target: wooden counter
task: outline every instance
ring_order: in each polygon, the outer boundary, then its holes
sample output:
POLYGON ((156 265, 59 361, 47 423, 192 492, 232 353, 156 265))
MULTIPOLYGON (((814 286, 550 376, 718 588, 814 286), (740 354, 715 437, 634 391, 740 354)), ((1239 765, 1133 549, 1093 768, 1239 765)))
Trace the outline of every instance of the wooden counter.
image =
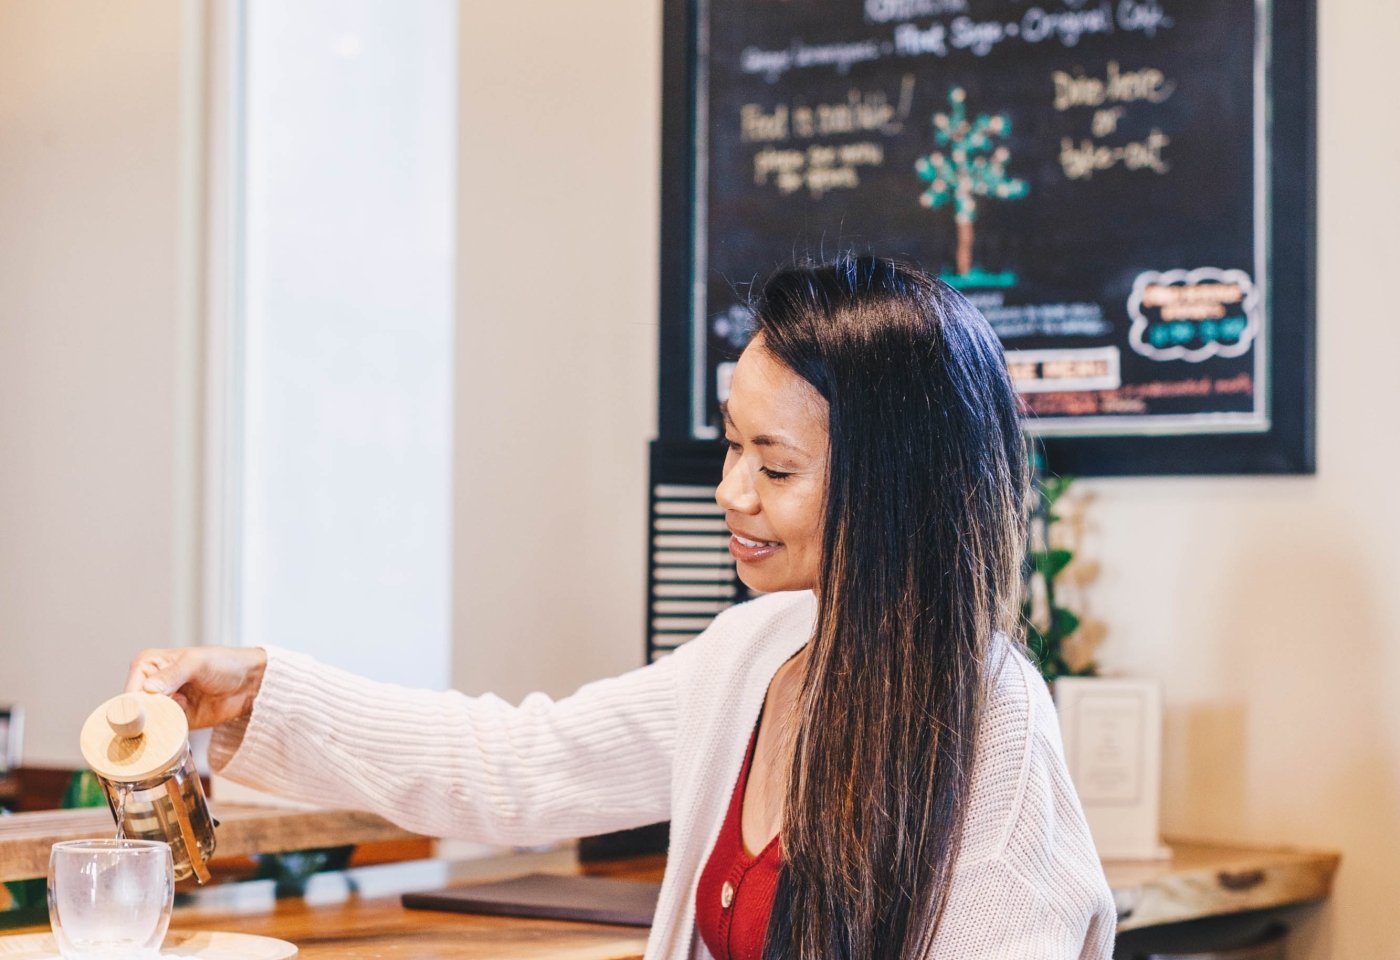
MULTIPOLYGON (((172 930, 223 930, 275 937, 297 943, 305 958, 409 956, 425 960, 495 958, 562 958, 566 960, 611 960, 642 955, 646 931, 636 928, 477 916, 404 909, 398 899, 399 893, 534 871, 595 873, 659 881, 665 860, 660 856, 579 868, 568 849, 465 864, 426 861, 367 868, 314 878, 305 898, 275 899, 270 881, 235 884, 201 889, 175 911, 172 930)), ((1158 924, 1298 903, 1327 896, 1338 859, 1334 854, 1240 848, 1212 844, 1177 842, 1171 861, 1113 862, 1105 868, 1122 911, 1119 932, 1158 924)), ((6 930, 15 933, 43 931, 43 925, 6 930)))
MULTIPOLYGON (((647 932, 644 928, 468 915, 403 908, 398 897, 401 891, 434 888, 457 882, 492 879, 518 872, 579 872, 570 849, 462 864, 427 861, 371 867, 315 877, 304 898, 275 899, 270 880, 210 887, 196 891, 173 911, 171 931, 225 931, 273 937, 295 943, 303 960, 365 960, 394 957, 430 960, 633 960, 643 955, 647 932)), ((662 857, 649 857, 587 870, 591 873, 658 881, 665 863, 662 857)), ((49 928, 42 923, 0 929, 0 936, 44 933, 49 928)), ((6 953, 0 938, 0 957, 6 953)))
POLYGON ((436 864, 443 873, 429 881, 412 864, 360 870, 356 881, 363 894, 337 887, 332 879, 321 903, 315 889, 303 900, 279 901, 272 913, 231 913, 219 905, 199 906, 179 916, 182 925, 189 929, 227 929, 273 936, 296 943, 303 959, 342 958, 353 960, 399 956, 422 960, 628 960, 643 956, 647 934, 646 928, 470 915, 403 908, 397 894, 401 885, 430 888, 524 872, 586 873, 660 882, 665 857, 643 857, 617 864, 580 868, 567 850, 461 865, 436 864), (393 892, 388 897, 377 892, 385 888, 393 892))
POLYGON ((1227 845, 1213 842, 1169 839, 1170 859, 1146 861, 1106 861, 1105 871, 1119 911, 1119 931, 1205 917, 1289 905, 1328 897, 1340 858, 1336 853, 1279 848, 1275 849, 1227 845))
MULTIPOLYGON (((410 956, 416 958, 563 958, 567 960, 611 960, 642 955, 646 931, 636 928, 472 916, 405 909, 399 904, 399 893, 537 871, 593 873, 659 881, 665 863, 662 856, 636 858, 610 865, 577 866, 572 849, 462 863, 421 861, 315 876, 305 898, 275 899, 270 881, 201 888, 176 910, 172 930, 223 930, 276 937, 298 943, 305 958, 410 956)), ((1119 932, 1160 924, 1300 903, 1328 896, 1339 859, 1335 853, 1255 848, 1194 841, 1170 841, 1171 859, 1148 861, 1110 861, 1104 867, 1120 913, 1119 932)), ((286 811, 226 806, 215 809, 223 822, 219 833, 221 853, 282 850, 408 836, 377 818, 361 814, 286 811)), ((0 818, 0 862, 8 876, 34 876, 32 863, 49 841, 30 830, 15 831, 0 818), (11 867, 12 858, 27 858, 28 868, 11 867)), ((56 814, 46 820, 35 814, 24 819, 56 828, 72 826, 56 814)), ((110 834, 110 817, 94 824, 93 836, 110 834)))

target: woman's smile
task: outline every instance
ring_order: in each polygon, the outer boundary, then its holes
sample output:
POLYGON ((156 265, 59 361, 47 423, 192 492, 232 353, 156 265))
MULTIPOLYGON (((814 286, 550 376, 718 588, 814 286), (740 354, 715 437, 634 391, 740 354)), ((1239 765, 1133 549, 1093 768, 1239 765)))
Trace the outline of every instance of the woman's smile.
POLYGON ((783 546, 781 542, 757 539, 743 535, 731 528, 731 537, 729 543, 729 551, 736 561, 743 563, 756 563, 773 555, 783 546))

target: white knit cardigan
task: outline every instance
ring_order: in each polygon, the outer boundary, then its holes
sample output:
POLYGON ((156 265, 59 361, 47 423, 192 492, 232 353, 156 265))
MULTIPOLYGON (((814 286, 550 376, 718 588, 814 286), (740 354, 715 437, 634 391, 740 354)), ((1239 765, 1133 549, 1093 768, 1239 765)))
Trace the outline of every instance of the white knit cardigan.
MULTIPOLYGON (((422 834, 522 846, 671 820, 671 846, 645 960, 708 958, 694 924, 697 879, 719 830, 769 683, 778 668, 810 639, 816 609, 812 593, 773 594, 726 610, 701 636, 656 664, 591 684, 558 702, 534 693, 515 707, 496 697, 415 691, 369 681, 274 648, 251 717, 216 729, 210 752, 214 768, 232 779, 295 799, 364 807, 422 834)), ((1055 715, 1043 682, 1023 657, 1008 648, 995 674, 975 760, 970 804, 948 901, 930 956, 998 960, 1101 960, 1110 956, 1115 923, 1112 899, 1063 760, 1055 715)))

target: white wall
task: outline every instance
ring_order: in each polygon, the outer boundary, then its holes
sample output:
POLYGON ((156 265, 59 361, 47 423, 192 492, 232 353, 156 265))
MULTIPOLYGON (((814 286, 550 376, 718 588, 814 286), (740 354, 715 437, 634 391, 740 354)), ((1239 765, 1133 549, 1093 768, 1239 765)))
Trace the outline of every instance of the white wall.
MULTIPOLYGON (((1322 0, 1320 45, 1319 474, 1312 478, 1122 480, 1091 482, 1084 555, 1101 567, 1088 602, 1108 631, 1099 653, 1109 669, 1162 678, 1167 708, 1165 827, 1171 833, 1333 847, 1344 854, 1336 894, 1326 906, 1294 911, 1300 934, 1292 960, 1363 960, 1397 955, 1393 875, 1400 853, 1400 524, 1391 485, 1400 468, 1388 407, 1394 405, 1399 338, 1383 283, 1400 258, 1400 199, 1392 176, 1400 153, 1400 124, 1386 97, 1390 45, 1400 33, 1400 8, 1367 0, 1322 0)), ((642 628, 644 445, 653 423, 660 29, 655 0, 629 0, 589 10, 559 1, 497 10, 463 4, 460 127, 455 681, 469 690, 565 692, 578 682, 638 663, 642 628)), ((94 24, 93 8, 65 0, 7 0, 0 4, 0 553, 0 699, 19 697, 32 707, 34 751, 71 759, 71 733, 39 730, 48 719, 77 717, 103 694, 131 645, 173 635, 176 521, 172 516, 173 269, 177 7, 172 3, 122 4, 120 22, 94 24)))
POLYGON ((35 760, 75 761, 79 726, 87 711, 120 690, 126 663, 139 647, 185 640, 190 596, 188 471, 183 431, 189 412, 176 391, 188 371, 185 329, 181 321, 190 291, 182 283, 182 190, 182 22, 178 0, 126 0, 118 5, 76 0, 5 0, 0 5, 0 702, 20 702, 28 709, 27 754, 35 760))
POLYGON ((513 698, 537 688, 561 695, 586 680, 642 664, 645 560, 646 442, 655 432, 659 177, 660 4, 654 0, 580 4, 557 1, 537 4, 464 4, 460 7, 459 194, 454 635, 454 681, 468 691, 492 689, 513 698))

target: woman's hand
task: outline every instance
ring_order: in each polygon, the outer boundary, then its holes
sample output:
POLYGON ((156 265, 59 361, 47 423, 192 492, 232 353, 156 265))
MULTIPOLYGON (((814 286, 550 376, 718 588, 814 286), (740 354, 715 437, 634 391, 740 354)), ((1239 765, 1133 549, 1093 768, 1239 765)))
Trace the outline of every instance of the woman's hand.
POLYGON ((192 728, 213 726, 248 714, 261 685, 267 661, 266 653, 262 648, 197 647, 176 649, 150 649, 142 651, 131 663, 125 688, 126 692, 167 693, 183 708, 192 728))

